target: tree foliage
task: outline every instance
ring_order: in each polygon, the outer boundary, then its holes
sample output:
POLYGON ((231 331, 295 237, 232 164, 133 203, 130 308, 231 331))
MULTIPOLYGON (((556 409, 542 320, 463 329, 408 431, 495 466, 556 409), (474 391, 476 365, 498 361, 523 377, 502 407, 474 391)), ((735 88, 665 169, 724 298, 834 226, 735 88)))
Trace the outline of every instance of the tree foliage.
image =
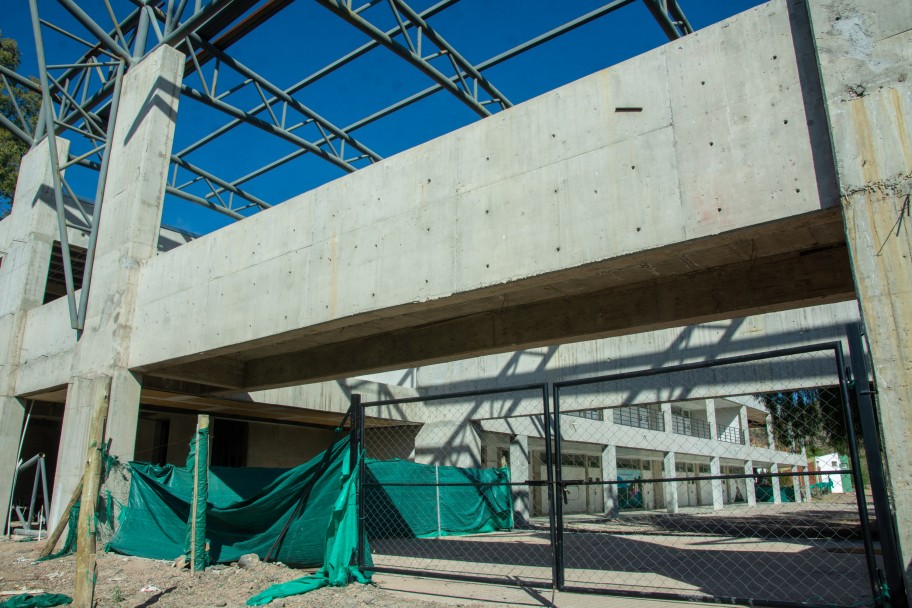
MULTIPOLYGON (((771 393, 757 395, 771 414, 774 437, 778 448, 799 451, 803 445, 809 454, 820 454, 833 452, 846 453, 848 449, 848 429, 845 420, 841 395, 838 388, 823 388, 771 393)), ((854 431, 859 432, 857 423, 854 431)))
MULTIPOLYGON (((0 125, 0 215, 8 214, 17 181, 20 160, 29 147, 15 135, 0 125)), ((0 113, 21 128, 20 111, 28 126, 26 131, 33 132, 39 113, 41 102, 40 95, 15 83, 10 82, 15 103, 4 86, 0 86, 0 113)), ((17 70, 20 64, 21 57, 17 42, 11 38, 4 38, 0 34, 0 64, 13 71, 17 70)))

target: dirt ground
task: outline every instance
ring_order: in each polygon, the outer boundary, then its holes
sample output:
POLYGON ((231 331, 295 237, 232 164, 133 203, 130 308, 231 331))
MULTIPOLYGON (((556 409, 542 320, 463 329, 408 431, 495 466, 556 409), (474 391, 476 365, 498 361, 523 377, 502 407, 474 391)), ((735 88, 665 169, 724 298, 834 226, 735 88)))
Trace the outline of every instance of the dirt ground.
MULTIPOLYGON (((170 562, 118 555, 111 553, 99 553, 96 592, 96 606, 107 608, 163 608, 242 607, 248 598, 274 583, 283 582, 304 576, 308 571, 291 569, 281 564, 259 563, 247 568, 230 565, 210 567, 204 573, 192 575, 186 570, 179 570, 170 562), (151 585, 156 590, 142 591, 151 585)), ((34 561, 44 543, 9 540, 4 537, 0 541, 0 592, 27 590, 40 590, 50 593, 62 593, 72 597, 75 585, 75 555, 38 563, 34 561)), ((398 608, 405 604, 415 608, 439 608, 454 605, 425 601, 415 598, 405 599, 376 586, 354 584, 344 588, 323 588, 307 594, 273 601, 269 607, 398 608)), ((478 603, 460 604, 465 608, 478 608, 478 603)))

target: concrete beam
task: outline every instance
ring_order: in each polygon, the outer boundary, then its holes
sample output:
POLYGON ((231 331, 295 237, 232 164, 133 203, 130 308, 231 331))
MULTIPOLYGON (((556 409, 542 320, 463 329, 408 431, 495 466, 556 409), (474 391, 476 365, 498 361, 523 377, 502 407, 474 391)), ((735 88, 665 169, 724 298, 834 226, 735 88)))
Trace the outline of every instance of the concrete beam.
POLYGON ((734 313, 755 314, 776 309, 775 299, 783 306, 807 305, 846 300, 854 297, 845 248, 839 247, 800 255, 748 262, 708 271, 577 297, 556 299, 539 304, 499 310, 378 336, 250 361, 246 365, 244 384, 249 390, 324 380, 423 363, 431 363, 576 339, 590 339, 727 318, 734 313), (764 304, 758 304, 755 293, 765 291, 764 304))

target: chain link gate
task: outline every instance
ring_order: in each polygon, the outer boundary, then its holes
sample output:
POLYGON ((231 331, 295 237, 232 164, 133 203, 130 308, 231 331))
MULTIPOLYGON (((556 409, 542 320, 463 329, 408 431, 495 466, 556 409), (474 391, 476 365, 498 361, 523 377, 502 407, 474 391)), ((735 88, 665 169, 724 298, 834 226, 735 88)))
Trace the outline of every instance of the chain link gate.
POLYGON ((555 579, 553 492, 549 395, 547 384, 532 385, 369 402, 360 405, 364 459, 360 473, 360 504, 362 525, 375 571, 551 588, 555 579))
POLYGON ((881 558, 875 554, 866 487, 849 399, 841 343, 822 345, 554 384, 553 398, 555 428, 556 544, 558 588, 568 590, 761 605, 843 606, 882 605, 881 558))

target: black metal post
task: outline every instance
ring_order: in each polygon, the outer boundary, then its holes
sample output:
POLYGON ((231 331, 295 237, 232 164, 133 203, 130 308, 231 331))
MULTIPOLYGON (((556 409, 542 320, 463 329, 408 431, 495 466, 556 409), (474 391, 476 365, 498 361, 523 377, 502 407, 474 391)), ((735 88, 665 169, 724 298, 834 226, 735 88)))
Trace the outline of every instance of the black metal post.
POLYGON ((554 547, 557 590, 564 590, 565 575, 563 536, 563 491, 562 478, 560 432, 559 386, 554 385, 553 390, 554 449, 553 458, 548 458, 548 466, 549 474, 554 467, 554 479, 551 485, 554 489, 552 493, 552 502, 555 512, 555 526, 554 547))
POLYGON ((883 558, 886 579, 890 593, 891 605, 895 608, 908 608, 908 601, 898 548, 893 511, 891 507, 887 490, 877 423, 874 412, 862 337, 862 330, 859 323, 847 324, 846 329, 855 395, 866 453, 869 476, 883 558))
POLYGON ((867 567, 871 585, 872 596, 878 606, 882 605, 882 597, 872 538, 862 477, 858 450, 852 418, 847 382, 845 373, 846 369, 842 343, 836 343, 835 349, 840 387, 849 445, 852 474, 860 520, 867 567))
POLYGON ((363 447, 364 439, 364 412, 361 402, 361 394, 354 393, 351 397, 352 424, 351 429, 352 463, 357 465, 356 499, 357 503, 357 532, 358 536, 357 545, 357 565, 359 572, 363 573, 365 562, 365 519, 364 480, 365 466, 364 459, 365 451, 363 447))
POLYGON ((548 384, 542 385, 545 444, 546 470, 549 525, 549 538, 552 551, 552 587, 557 588, 560 579, 558 562, 555 501, 552 466, 551 423, 550 406, 548 400, 548 384))

